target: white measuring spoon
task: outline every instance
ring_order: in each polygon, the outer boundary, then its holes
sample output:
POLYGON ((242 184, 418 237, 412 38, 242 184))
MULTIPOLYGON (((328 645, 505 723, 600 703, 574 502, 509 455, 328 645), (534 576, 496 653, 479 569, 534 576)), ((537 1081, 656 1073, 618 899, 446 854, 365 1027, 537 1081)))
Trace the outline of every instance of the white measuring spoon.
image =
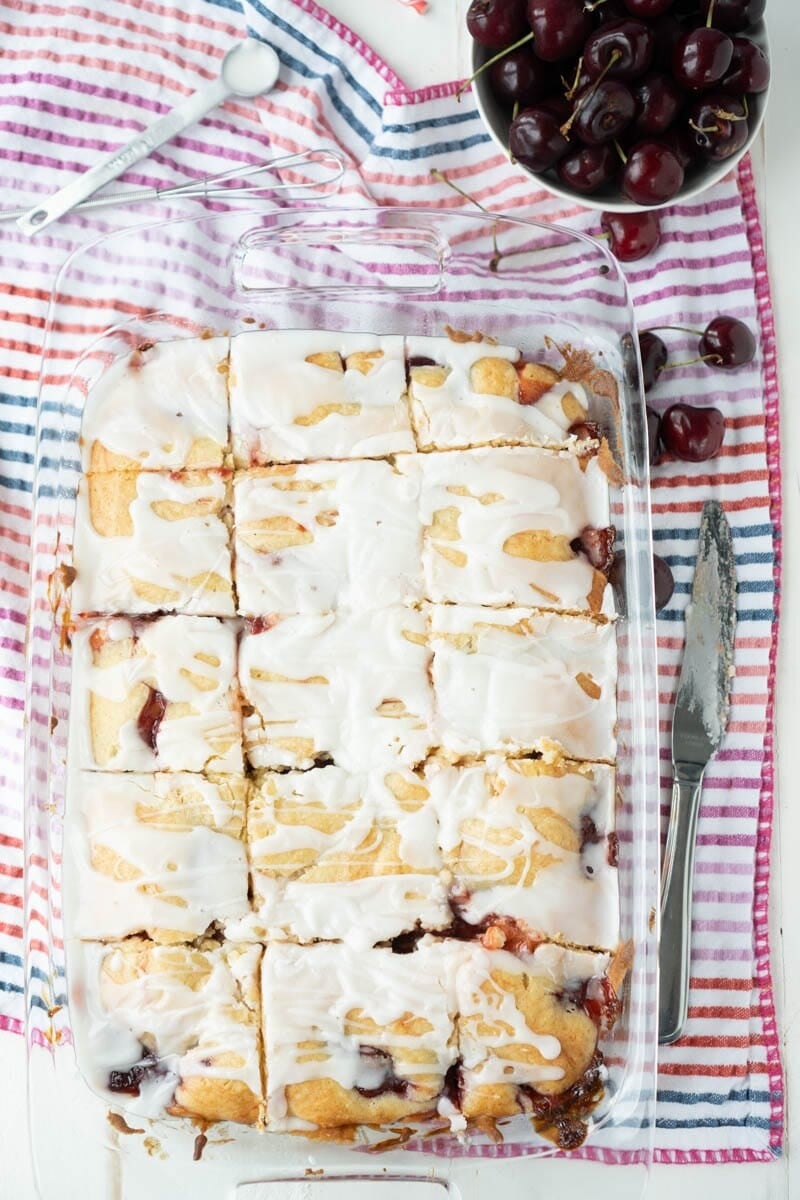
POLYGON ((231 95, 251 98, 271 89, 278 79, 280 68, 278 56, 270 46, 254 39, 248 39, 234 46, 223 58, 218 78, 195 92, 120 149, 114 152, 45 201, 39 203, 17 220, 17 224, 27 235, 32 236, 56 220, 159 147, 199 120, 231 95))

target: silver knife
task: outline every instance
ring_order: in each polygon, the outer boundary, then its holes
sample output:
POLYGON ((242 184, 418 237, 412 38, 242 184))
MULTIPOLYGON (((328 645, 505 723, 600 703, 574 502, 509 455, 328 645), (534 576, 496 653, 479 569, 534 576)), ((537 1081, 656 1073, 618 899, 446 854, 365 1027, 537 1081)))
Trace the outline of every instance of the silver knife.
POLYGON ((720 745, 727 726, 732 678, 736 616, 736 573, 730 527, 720 504, 712 500, 704 504, 699 535, 699 546, 690 604, 687 610, 685 646, 672 722, 673 793, 661 880, 661 904, 659 1018, 659 1042, 668 1044, 680 1039, 687 1019, 690 963, 692 886, 697 822, 705 767, 720 745))

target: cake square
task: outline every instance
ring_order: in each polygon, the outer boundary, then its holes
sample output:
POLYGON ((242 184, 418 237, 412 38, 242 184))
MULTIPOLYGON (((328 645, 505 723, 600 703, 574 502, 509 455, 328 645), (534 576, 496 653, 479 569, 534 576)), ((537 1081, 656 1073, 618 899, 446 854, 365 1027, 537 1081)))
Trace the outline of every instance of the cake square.
POLYGON ((248 782, 241 776, 219 776, 214 779, 182 772, 146 774, 80 771, 70 775, 66 822, 69 847, 67 901, 75 904, 70 927, 79 938, 114 941, 142 932, 156 942, 169 943, 191 940, 248 913, 248 866, 242 836, 248 782))
POLYGON ((609 485, 595 455, 580 458, 573 452, 517 447, 426 454, 422 456, 421 514, 424 527, 424 567, 427 598, 435 602, 490 605, 517 604, 548 608, 608 613, 613 612, 612 594, 605 574, 591 563, 581 545, 581 535, 589 528, 613 545, 614 531, 609 526, 609 485))
POLYGON ((79 614, 94 613, 177 611, 224 616, 235 614, 227 518, 229 507, 229 484, 225 474, 215 471, 174 473, 121 471, 85 476, 80 479, 77 499, 73 564, 76 574, 71 593, 73 611, 79 614))
POLYGON ((572 758, 613 760, 616 746, 616 638, 613 623, 599 623, 588 618, 514 608, 488 610, 470 606, 431 606, 432 673, 435 698, 435 741, 448 756, 464 756, 499 751, 515 754, 559 748, 572 758))
POLYGON ((256 331, 237 335, 231 342, 231 419, 235 462, 238 468, 319 459, 374 458, 414 450, 415 446, 405 399, 405 370, 402 337, 380 337, 371 334, 296 330, 288 331, 256 331))
POLYGON ((260 775, 248 807, 247 832, 255 916, 249 927, 260 940, 290 939, 295 941, 340 940, 362 950, 416 928, 443 928, 451 918, 441 874, 443 865, 437 845, 436 818, 429 791, 421 777, 402 767, 353 775, 331 765, 317 770, 260 775))
POLYGON ((531 940, 555 940, 612 951, 619 944, 620 932, 614 782, 614 770, 606 765, 491 756, 481 764, 457 766, 431 760, 425 775, 438 821, 438 836, 445 866, 452 876, 452 901, 460 917, 478 927, 490 917, 511 918, 531 940))
POLYGON ((602 1021, 613 1023, 617 1000, 608 978, 610 957, 543 943, 531 954, 513 954, 503 950, 490 950, 474 943, 464 946, 455 971, 459 1049, 462 1061, 460 1080, 460 1107, 466 1119, 501 1118, 528 1111, 545 1118, 556 1114, 557 1143, 566 1149, 581 1143, 586 1131, 579 1121, 600 1094, 598 1035, 602 1021))
POLYGON ((251 766, 262 768, 290 767, 306 769, 327 761, 352 772, 390 765, 415 766, 423 760, 431 748, 432 694, 428 672, 430 662, 425 615, 418 611, 398 606, 368 613, 304 614, 256 618, 245 631, 240 646, 240 682, 244 703, 244 731, 246 755, 251 766))
POLYGON ((227 390, 229 343, 228 337, 187 338, 145 345, 114 361, 88 393, 83 416, 81 442, 84 471, 209 469, 225 466, 229 458, 229 416, 227 390))
POLYGON ((321 462, 256 469, 238 475, 235 482, 236 577, 240 612, 250 616, 276 612, 295 613, 332 611, 343 608, 358 612, 421 599, 421 531, 418 513, 419 471, 414 457, 406 456, 393 465, 386 461, 321 462))
POLYGON ((443 1094, 446 1074, 456 1057, 453 996, 448 965, 448 948, 442 944, 420 945, 414 953, 400 955, 379 947, 362 953, 345 944, 321 943, 310 947, 276 942, 265 950, 262 975, 267 1086, 267 1127, 272 1130, 325 1129, 363 1124, 377 1125, 411 1119, 435 1112, 443 1094))
POLYGON ((151 618, 112 617, 82 625, 72 637, 73 661, 71 731, 73 739, 73 762, 84 768, 120 771, 202 771, 221 773, 242 772, 241 717, 236 676, 237 626, 214 617, 174 615, 151 618))
POLYGON ((418 447, 424 450, 461 449, 484 445, 522 445, 561 446, 575 440, 569 431, 587 421, 588 399, 582 384, 562 378, 553 367, 524 359, 518 348, 503 346, 481 335, 460 335, 444 337, 407 337, 406 344, 409 379, 408 391, 418 447))
POLYGON ((70 1002, 79 1068, 90 1086, 109 1103, 139 1117, 185 1116, 208 1122, 227 1121, 261 1126, 264 1108, 261 1060, 259 968, 262 950, 258 945, 241 946, 205 940, 196 945, 161 946, 142 938, 130 938, 118 944, 71 943, 69 956, 70 1002))

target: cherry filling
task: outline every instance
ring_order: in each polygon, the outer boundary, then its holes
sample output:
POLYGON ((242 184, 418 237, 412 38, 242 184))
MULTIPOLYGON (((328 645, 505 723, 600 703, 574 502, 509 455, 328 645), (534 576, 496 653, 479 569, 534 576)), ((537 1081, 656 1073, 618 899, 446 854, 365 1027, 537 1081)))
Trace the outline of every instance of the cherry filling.
POLYGON ((443 1096, 457 1109, 461 1111, 464 1094, 464 1084, 463 1061, 460 1057, 448 1067, 445 1074, 442 1092, 443 1096))
POLYGON ((476 923, 469 922, 463 915, 463 910, 469 898, 465 892, 450 896, 448 901, 452 916, 451 923, 442 930, 435 931, 437 936, 462 941, 479 941, 488 949, 504 949, 512 953, 532 953, 542 941, 521 923, 514 918, 491 913, 476 923))
POLYGON ((604 977, 592 980, 586 987, 582 1003, 585 1010, 597 1027, 600 1034, 605 1034, 612 1028, 620 1013, 621 1007, 621 1002, 608 978, 604 977))
POLYGON ((278 622, 278 618, 273 615, 264 615, 245 619, 245 626, 248 632, 255 635, 265 632, 273 628, 278 622))
POLYGON ((418 355, 409 357, 406 362, 406 378, 407 386, 411 381, 411 370, 416 367, 435 366, 439 365, 434 359, 424 356, 418 355))
POLYGON ((405 931, 391 939, 389 943, 392 952, 396 954, 408 954, 414 952, 420 939, 425 935, 425 931, 419 927, 411 930, 405 931))
POLYGON ((616 530, 614 526, 598 528, 587 526, 581 532, 570 544, 574 553, 584 553, 593 567, 608 576, 614 562, 614 543, 616 535, 616 530))
POLYGON ((137 1097, 140 1093, 140 1085, 146 1080, 165 1073, 153 1053, 145 1052, 139 1062, 124 1070, 110 1070, 108 1080, 108 1087, 111 1092, 137 1097))
POLYGON ((519 1091, 524 1098, 526 1109, 531 1112, 536 1130, 553 1141, 559 1148, 567 1150, 577 1148, 585 1140, 588 1130, 585 1119, 600 1100, 603 1092, 603 1085, 601 1077, 602 1056, 598 1050, 583 1075, 569 1088, 557 1095, 542 1095, 529 1085, 519 1085, 519 1091))
POLYGON ((607 835, 607 850, 606 855, 609 866, 618 867, 619 861, 619 840, 616 832, 612 832, 607 835))
POLYGON ((161 691, 150 686, 148 696, 139 713, 137 720, 137 730, 140 736, 147 746, 155 753, 157 752, 157 740, 160 727, 166 712, 168 702, 161 691))
POLYGON ((602 429, 598 423, 590 421, 579 421, 573 423, 568 430, 568 434, 573 435, 580 440, 595 440, 600 441, 602 437, 602 429))
POLYGON ((358 1049, 365 1073, 371 1077, 377 1077, 378 1081, 374 1086, 366 1087, 356 1085, 354 1090, 363 1097, 369 1099, 388 1094, 406 1097, 411 1087, 411 1082, 396 1075, 392 1056, 381 1048, 361 1044, 358 1049))

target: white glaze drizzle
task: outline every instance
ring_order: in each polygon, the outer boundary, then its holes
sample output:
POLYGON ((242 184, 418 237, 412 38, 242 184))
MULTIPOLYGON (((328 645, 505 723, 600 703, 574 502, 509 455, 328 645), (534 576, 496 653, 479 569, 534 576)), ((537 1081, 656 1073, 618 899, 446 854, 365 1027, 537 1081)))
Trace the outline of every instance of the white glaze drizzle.
POLYGON ((601 765, 567 765, 563 774, 536 773, 537 763, 490 756, 484 764, 458 767, 432 760, 425 772, 439 824, 439 842, 447 866, 453 871, 453 890, 467 894, 459 909, 468 922, 477 923, 492 913, 521 919, 535 935, 614 950, 619 940, 618 870, 609 864, 607 835, 614 830, 614 769, 601 765), (581 847, 581 818, 592 819, 599 842, 581 847), (493 861, 475 870, 475 859, 485 852, 493 861), (535 870, 534 879, 526 882, 526 871, 535 870))
POLYGON ((248 842, 255 906, 255 919, 227 927, 229 937, 257 936, 269 940, 288 938, 301 941, 340 939, 361 950, 414 927, 417 920, 426 928, 442 928, 450 918, 441 873, 441 856, 437 848, 436 815, 421 778, 404 768, 351 775, 334 766, 302 773, 268 774, 260 778, 248 808, 248 842), (406 785, 413 799, 400 802, 394 792, 406 785), (314 879, 321 870, 333 876, 327 880, 314 879), (367 872, 361 879, 347 876, 367 872))
POLYGON ((242 770, 241 725, 236 686, 236 626, 216 618, 178 615, 138 622, 119 617, 91 623, 77 630, 73 637, 72 705, 73 761, 85 768, 127 771, 173 770, 238 772, 242 770), (103 701, 122 706, 139 684, 157 689, 175 709, 172 717, 168 708, 157 734, 157 755, 137 730, 138 711, 120 712, 116 752, 109 762, 99 762, 94 749, 98 721, 104 718, 103 701), (94 664, 91 640, 95 631, 113 643, 136 639, 119 662, 106 666, 94 664), (90 695, 97 697, 93 728, 90 713, 90 695))
POLYGON ((504 440, 527 445, 564 445, 575 440, 567 432, 572 422, 565 413, 561 401, 570 391, 583 407, 587 407, 586 393, 580 384, 564 380, 557 383, 534 404, 523 405, 509 397, 474 392, 470 375, 472 366, 482 358, 499 358, 515 363, 521 358, 520 349, 478 341, 458 342, 446 337, 412 337, 405 339, 408 358, 427 357, 450 371, 440 387, 427 386, 412 374, 409 397, 420 448, 442 450, 483 445, 504 440))
MULTIPOLYGON (((425 531, 424 565, 427 597, 432 601, 487 605, 522 604, 545 608, 587 610, 596 574, 585 555, 571 552, 568 546, 586 526, 605 527, 609 525, 608 483, 594 458, 583 469, 575 453, 516 447, 420 455, 422 470, 421 515, 425 531), (537 560, 514 550, 525 533, 531 531, 552 535, 567 561, 537 560), (450 522, 438 537, 434 520, 436 512, 449 514, 450 522)), ((610 587, 606 587, 602 612, 613 612, 610 587)))
POLYGON ((246 332, 231 339, 231 418, 235 463, 240 467, 323 458, 332 459, 363 458, 414 451, 414 442, 405 401, 405 372, 402 337, 380 337, 370 334, 298 330, 246 332), (309 356, 331 352, 344 359, 355 353, 383 352, 366 375, 352 366, 341 372, 307 361, 309 356))
POLYGON ((170 470, 221 466, 228 452, 228 407, 225 368, 229 346, 228 337, 185 339, 159 343, 116 360, 89 392, 84 410, 81 439, 85 471, 89 470, 92 445, 96 440, 115 455, 135 460, 146 470, 170 470), (202 452, 198 453, 197 442, 202 443, 202 452))
POLYGON ((380 947, 362 953, 345 944, 325 943, 304 947, 277 942, 266 949, 263 962, 262 987, 267 1075, 267 1126, 276 1130, 295 1127, 287 1108, 285 1089, 289 1084, 318 1079, 333 1079, 345 1089, 377 1086, 374 1071, 358 1050, 364 1042, 393 1054, 395 1074, 413 1083, 416 1076, 443 1076, 456 1055, 454 1040, 454 1000, 449 946, 422 943, 412 955, 398 955, 380 947), (381 1028, 370 1033, 348 1032, 348 1017, 359 1011, 382 1028, 409 1014, 423 1018, 430 1028, 414 1034, 381 1028), (326 1057, 322 1062, 299 1048, 311 1040, 322 1043, 326 1057), (427 1051, 434 1061, 417 1063, 407 1056, 409 1051, 427 1051))
MULTIPOLYGON (((81 938, 115 940, 143 931, 159 940, 189 940, 205 933, 211 924, 242 917, 249 912, 247 863, 243 842, 225 831, 231 826, 235 831, 244 811, 233 808, 224 783, 185 773, 148 775, 128 773, 72 772, 69 779, 65 828, 67 842, 65 898, 69 928, 81 938), (180 804, 181 793, 201 808, 203 819, 185 821, 186 808, 180 804)), ((230 779, 244 791, 244 780, 230 779)))
POLYGON ((115 946, 72 942, 68 945, 68 970, 71 1014, 79 1069, 92 1088, 116 1107, 140 1117, 155 1118, 164 1115, 180 1082, 199 1076, 219 1080, 222 1088, 226 1080, 240 1080, 258 1097, 262 1096, 258 1014, 260 946, 204 943, 204 948, 185 946, 156 946, 142 939, 133 939, 115 946), (142 1079, 138 1096, 117 1093, 108 1088, 110 1071, 126 1071, 142 1060, 143 1045, 154 1054, 160 1071, 142 1079))
POLYGON ((126 472, 121 479, 135 481, 135 497, 127 508, 133 528, 132 535, 102 536, 92 522, 89 479, 82 477, 78 488, 73 564, 77 574, 72 586, 71 601, 75 613, 153 612, 163 610, 223 616, 234 615, 230 550, 222 511, 227 502, 227 482, 221 474, 192 472, 180 475, 160 472, 142 472, 135 476, 126 472), (160 506, 171 506, 177 517, 169 519, 159 514, 160 506), (199 506, 200 511, 190 512, 192 506, 199 506))
POLYGON ((303 769, 313 766, 316 757, 328 753, 335 764, 353 772, 389 764, 413 765, 424 759, 432 743, 430 731, 432 698, 427 672, 430 656, 425 640, 426 625, 423 613, 397 606, 376 612, 284 616, 263 633, 244 633, 240 649, 240 679, 244 700, 254 708, 244 719, 245 746, 250 763, 257 767, 291 766, 303 769))
POLYGON ((421 599, 421 531, 418 513, 419 469, 413 456, 405 456, 395 467, 383 461, 321 462, 240 473, 235 482, 236 557, 239 606, 243 614, 323 612, 344 608, 359 612, 421 599))
POLYGON ((431 646, 434 653, 433 674, 437 708, 435 723, 436 742, 446 751, 463 756, 495 751, 519 752, 540 749, 555 741, 569 757, 612 760, 615 754, 616 690, 616 634, 613 624, 599 625, 585 618, 513 608, 488 610, 470 606, 431 606, 431 646), (580 674, 600 688, 599 698, 592 698, 576 680, 580 674))

